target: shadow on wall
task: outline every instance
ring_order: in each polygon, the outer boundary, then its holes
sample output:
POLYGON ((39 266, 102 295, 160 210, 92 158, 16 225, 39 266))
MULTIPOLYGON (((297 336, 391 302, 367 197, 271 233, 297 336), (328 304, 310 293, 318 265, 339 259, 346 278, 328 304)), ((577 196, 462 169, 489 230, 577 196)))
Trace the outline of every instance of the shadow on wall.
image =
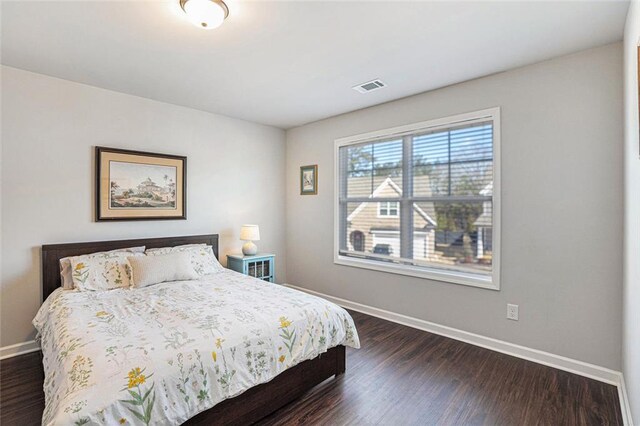
POLYGON ((228 227, 218 231, 219 237, 219 259, 220 263, 225 267, 227 267, 226 256, 228 254, 239 251, 238 245, 239 241, 234 236, 234 232, 233 228, 228 227), (222 245, 221 242, 225 242, 222 245), (233 241, 235 239, 238 241, 233 241))
MULTIPOLYGON (((42 283, 41 250, 40 246, 30 248, 30 261, 28 266, 20 274, 2 282, 1 298, 2 300, 2 311, 9 313, 8 318, 16 318, 16 323, 21 323, 26 320, 31 321, 42 303, 42 283), (28 301, 32 300, 36 300, 35 294, 37 294, 38 305, 34 307, 31 313, 28 301), (25 288, 29 289, 28 293, 25 293, 25 288)), ((28 334, 16 335, 8 331, 13 329, 11 324, 2 324, 2 328, 1 333, 6 336, 0 346, 6 346, 17 343, 29 341, 35 338, 36 332, 33 327, 28 334)))

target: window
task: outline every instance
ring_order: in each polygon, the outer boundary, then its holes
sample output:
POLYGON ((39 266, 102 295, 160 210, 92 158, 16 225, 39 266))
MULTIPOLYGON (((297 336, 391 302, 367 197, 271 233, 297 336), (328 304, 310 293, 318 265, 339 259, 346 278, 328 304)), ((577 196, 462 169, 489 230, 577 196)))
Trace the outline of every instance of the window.
POLYGON ((334 259, 335 263, 494 289, 499 289, 499 108, 487 110, 336 140, 336 237, 334 259))
POLYGON ((399 206, 399 202, 378 202, 378 217, 398 217, 399 206))

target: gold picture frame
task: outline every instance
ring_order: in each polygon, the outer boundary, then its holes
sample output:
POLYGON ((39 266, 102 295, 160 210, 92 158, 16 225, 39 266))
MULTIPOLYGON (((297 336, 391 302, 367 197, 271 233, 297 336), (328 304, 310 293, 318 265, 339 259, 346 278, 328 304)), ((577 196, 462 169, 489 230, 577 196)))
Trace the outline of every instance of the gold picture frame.
POLYGON ((305 166, 300 166, 300 195, 316 195, 318 190, 318 165, 309 165, 305 166))
POLYGON ((95 147, 96 184, 96 221, 168 220, 177 219, 186 219, 186 157, 180 156, 102 147, 95 147))

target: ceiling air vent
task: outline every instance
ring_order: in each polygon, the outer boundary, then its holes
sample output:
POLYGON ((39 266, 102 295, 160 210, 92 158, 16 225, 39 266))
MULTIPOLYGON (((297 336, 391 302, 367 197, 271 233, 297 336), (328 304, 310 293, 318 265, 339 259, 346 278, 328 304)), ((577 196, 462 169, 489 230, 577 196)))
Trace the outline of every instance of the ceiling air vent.
POLYGON ((378 79, 360 84, 353 87, 353 89, 361 93, 365 93, 373 91, 387 86, 382 81, 378 79))

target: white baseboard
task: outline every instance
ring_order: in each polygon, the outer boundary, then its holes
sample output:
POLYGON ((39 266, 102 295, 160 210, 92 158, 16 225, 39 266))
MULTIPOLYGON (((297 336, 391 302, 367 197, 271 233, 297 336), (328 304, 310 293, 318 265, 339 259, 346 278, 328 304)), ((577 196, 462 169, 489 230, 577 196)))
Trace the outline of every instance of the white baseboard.
POLYGON ((19 355, 37 351, 40 350, 39 345, 33 340, 25 342, 16 344, 3 347, 0 347, 0 360, 1 360, 19 355))
POLYGON ((632 426, 631 415, 622 373, 611 369, 558 355, 461 330, 431 322, 340 298, 332 296, 290 284, 282 284, 288 287, 321 297, 345 308, 403 325, 440 335, 502 353, 593 379, 616 386, 618 390, 624 424, 632 426))
POLYGON ((633 426, 634 424, 632 418, 631 407, 629 401, 625 381, 622 373, 620 376, 620 383, 618 386, 618 391, 620 402, 623 420, 625 425, 633 426))

